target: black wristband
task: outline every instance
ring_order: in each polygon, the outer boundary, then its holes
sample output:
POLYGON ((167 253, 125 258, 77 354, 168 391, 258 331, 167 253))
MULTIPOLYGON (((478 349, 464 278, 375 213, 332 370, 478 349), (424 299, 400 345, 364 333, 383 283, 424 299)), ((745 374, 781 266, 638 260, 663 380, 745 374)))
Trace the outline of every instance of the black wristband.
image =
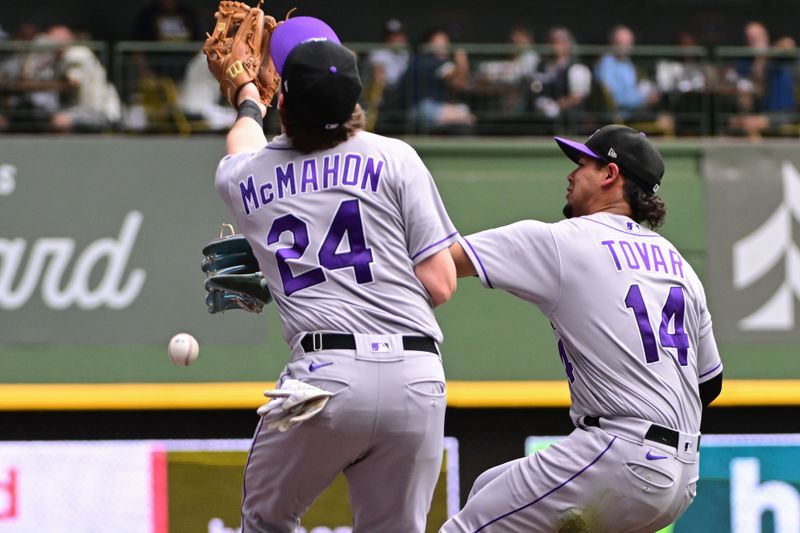
POLYGON ((247 116, 257 122, 259 126, 263 129, 263 118, 258 105, 252 100, 246 99, 240 103, 237 112, 237 120, 247 116))

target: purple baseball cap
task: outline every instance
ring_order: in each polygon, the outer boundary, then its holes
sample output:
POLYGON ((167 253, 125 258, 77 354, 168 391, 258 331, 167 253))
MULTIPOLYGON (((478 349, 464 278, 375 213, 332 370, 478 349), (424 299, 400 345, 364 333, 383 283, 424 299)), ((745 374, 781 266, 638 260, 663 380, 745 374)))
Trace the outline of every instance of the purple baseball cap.
POLYGON ((340 45, 339 38, 330 26, 321 20, 313 17, 300 16, 288 19, 275 29, 270 40, 270 54, 279 74, 282 75, 286 59, 293 49, 299 44, 309 41, 318 41, 327 40, 340 45))

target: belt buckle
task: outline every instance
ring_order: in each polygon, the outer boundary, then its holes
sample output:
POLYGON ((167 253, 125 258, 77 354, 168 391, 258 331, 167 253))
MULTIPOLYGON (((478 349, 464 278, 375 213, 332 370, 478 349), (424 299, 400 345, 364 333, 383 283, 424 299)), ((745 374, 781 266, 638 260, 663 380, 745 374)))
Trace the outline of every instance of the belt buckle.
POLYGON ((318 332, 312 332, 312 349, 315 353, 322 349, 322 333, 318 332))

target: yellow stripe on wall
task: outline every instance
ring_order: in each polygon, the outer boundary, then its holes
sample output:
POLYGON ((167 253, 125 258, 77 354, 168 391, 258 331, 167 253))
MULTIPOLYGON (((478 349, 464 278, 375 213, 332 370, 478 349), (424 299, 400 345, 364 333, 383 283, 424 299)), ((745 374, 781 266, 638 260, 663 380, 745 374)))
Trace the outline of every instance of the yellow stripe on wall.
MULTIPOLYGON (((231 409, 256 408, 264 402, 262 391, 272 386, 271 382, 227 382, 223 383, 125 383, 103 384, 0 384, 0 411, 48 410, 140 410, 163 409, 231 409)), ((450 381, 448 385, 448 403, 449 407, 466 408, 569 407, 569 395, 566 383, 561 381, 450 381)), ((763 406, 800 405, 800 380, 725 380, 721 397, 714 402, 714 406, 763 406)))

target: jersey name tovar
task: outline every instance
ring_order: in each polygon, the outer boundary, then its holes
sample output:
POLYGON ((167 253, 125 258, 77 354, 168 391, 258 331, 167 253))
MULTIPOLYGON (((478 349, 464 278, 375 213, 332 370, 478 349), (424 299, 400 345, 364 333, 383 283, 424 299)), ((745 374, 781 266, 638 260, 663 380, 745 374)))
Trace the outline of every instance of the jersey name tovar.
POLYGON ((245 213, 249 216, 254 211, 265 205, 301 194, 311 193, 343 186, 356 188, 377 193, 380 186, 381 174, 385 165, 383 160, 355 153, 342 154, 338 153, 319 158, 313 157, 304 159, 298 162, 290 161, 285 166, 275 165, 273 177, 257 185, 254 175, 250 175, 238 183, 245 213))
POLYGON ((617 271, 630 270, 643 270, 649 272, 660 272, 685 279, 683 268, 683 260, 679 253, 669 248, 663 249, 659 244, 630 240, 605 240, 599 243, 607 249, 617 271))

